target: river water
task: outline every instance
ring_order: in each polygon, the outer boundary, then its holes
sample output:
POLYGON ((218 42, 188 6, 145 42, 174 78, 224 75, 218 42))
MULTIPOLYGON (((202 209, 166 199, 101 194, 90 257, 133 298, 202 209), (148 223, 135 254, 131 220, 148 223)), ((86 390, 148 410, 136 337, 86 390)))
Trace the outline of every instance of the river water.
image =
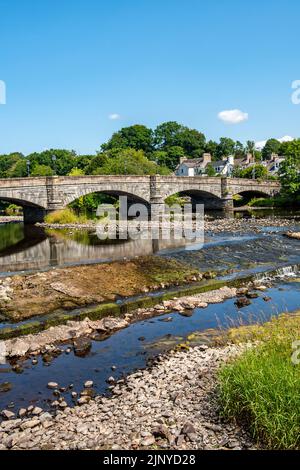
MULTIPOLYGON (((55 398, 47 387, 48 381, 56 381, 62 387, 74 386, 73 390, 80 392, 86 380, 94 380, 96 393, 104 393, 108 391, 107 378, 113 375, 116 380, 137 369, 146 367, 149 359, 183 341, 192 333, 198 332, 198 342, 209 342, 213 333, 220 328, 227 328, 235 324, 263 321, 282 312, 292 312, 300 308, 300 243, 296 240, 290 240, 282 236, 281 230, 268 227, 267 223, 262 233, 258 233, 208 235, 204 246, 201 250, 195 245, 186 245, 179 241, 167 243, 163 241, 153 244, 143 241, 116 243, 112 245, 102 243, 89 232, 49 231, 39 228, 25 227, 21 224, 7 224, 0 226, 0 270, 3 276, 13 272, 47 269, 52 266, 100 261, 156 253, 160 256, 170 256, 205 270, 216 270, 219 278, 229 279, 248 274, 264 277, 269 269, 277 270, 277 275, 272 277, 272 287, 252 301, 251 305, 238 310, 234 299, 230 299, 221 304, 211 304, 205 309, 195 309, 189 317, 175 312, 135 323, 107 338, 92 342, 92 348, 86 357, 78 357, 73 354, 62 354, 47 365, 39 358, 38 364, 33 366, 30 360, 21 362, 22 373, 13 372, 12 364, 0 364, 0 390, 2 384, 9 383, 10 391, 0 392, 0 409, 10 407, 14 411, 34 403, 47 409, 55 398), (264 300, 265 296, 270 297, 269 301, 264 300), (116 370, 112 372, 112 366, 116 366, 116 370)), ((63 395, 68 403, 72 403, 70 390, 63 395)), ((61 348, 66 349, 68 345, 64 344, 61 348)))

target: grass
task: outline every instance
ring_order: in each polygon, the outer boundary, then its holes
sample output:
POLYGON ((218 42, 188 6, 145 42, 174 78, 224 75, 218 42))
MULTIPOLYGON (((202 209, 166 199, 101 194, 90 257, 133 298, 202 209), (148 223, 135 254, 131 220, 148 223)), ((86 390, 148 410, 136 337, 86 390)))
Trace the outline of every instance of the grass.
POLYGON ((300 363, 298 366, 292 358, 297 358, 292 342, 300 340, 300 313, 292 315, 282 315, 263 325, 256 325, 243 327, 231 330, 229 336, 236 342, 251 340, 259 341, 258 346, 247 351, 232 362, 222 367, 219 374, 220 386, 220 397, 223 416, 227 418, 236 420, 246 424, 255 438, 260 439, 267 448, 276 449, 300 449, 300 363))
POLYGON ((45 222, 49 224, 79 224, 88 222, 88 220, 86 216, 82 215, 77 215, 73 210, 69 208, 65 208, 65 209, 55 211, 49 214, 45 217, 45 222))
POLYGON ((253 207, 260 207, 275 208, 296 207, 300 205, 300 196, 293 198, 282 195, 278 195, 273 197, 267 198, 255 198, 251 199, 248 203, 248 206, 253 207))

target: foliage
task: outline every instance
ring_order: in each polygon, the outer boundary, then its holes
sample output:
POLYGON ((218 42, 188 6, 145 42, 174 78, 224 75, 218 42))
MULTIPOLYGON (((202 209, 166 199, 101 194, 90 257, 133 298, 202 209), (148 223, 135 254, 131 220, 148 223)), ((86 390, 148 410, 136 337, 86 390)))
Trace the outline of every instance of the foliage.
POLYGON ((142 150, 146 153, 152 152, 153 148, 153 131, 145 126, 137 124, 129 127, 123 128, 112 136, 110 140, 106 144, 102 145, 102 150, 109 150, 117 148, 117 149, 132 148, 136 150, 142 150))
MULTIPOLYGON (((281 164, 279 170, 279 176, 282 187, 282 193, 289 196, 293 198, 300 194, 300 153, 298 153, 298 144, 291 146, 285 159, 281 164)), ((300 139, 298 142, 300 143, 300 139)))
POLYGON ((269 160, 271 157, 272 153, 278 154, 281 144, 278 140, 274 139, 268 139, 262 151, 262 156, 263 160, 269 160))
POLYGON ((72 224, 83 223, 87 222, 87 218, 84 215, 78 216, 72 209, 68 208, 64 208, 66 209, 55 211, 53 212, 48 214, 45 218, 45 222, 49 224, 72 224))
POLYGON ((165 199, 165 204, 169 206, 178 205, 180 205, 182 208, 187 201, 185 197, 181 196, 178 194, 173 194, 165 199))
POLYGON ((165 167, 160 166, 153 162, 147 159, 147 158, 142 150, 138 151, 130 148, 128 149, 119 149, 117 156, 113 158, 107 158, 104 163, 102 167, 100 167, 94 171, 94 174, 121 175, 131 174, 134 175, 144 175, 167 174, 169 173, 169 170, 165 167))
POLYGON ((5 210, 5 214, 9 216, 18 215, 22 214, 22 207, 19 206, 15 204, 9 204, 7 208, 5 210))
POLYGON ((36 177, 54 176, 54 172, 50 166, 41 164, 36 164, 34 168, 31 173, 31 176, 36 177))
MULTIPOLYGON (((256 325, 236 330, 236 341, 253 339, 261 341, 259 345, 247 351, 240 357, 222 368, 219 375, 220 383, 220 399, 224 415, 228 418, 247 422, 252 433, 257 438, 261 438, 268 447, 274 449, 300 449, 300 367, 292 362, 292 343, 300 337, 300 319, 299 315, 283 315, 263 325, 256 325)), ((230 337, 234 337, 233 332, 230 337)))
POLYGON ((244 169, 235 169, 234 174, 235 177, 252 179, 250 178, 260 179, 267 178, 268 174, 268 171, 266 167, 260 164, 256 164, 244 169))
POLYGON ((234 155, 235 151, 235 147, 236 143, 232 139, 224 137, 220 137, 220 142, 217 148, 216 154, 216 158, 218 159, 222 159, 222 157, 227 157, 230 155, 234 155))
POLYGON ((216 176, 216 171, 214 167, 210 164, 209 163, 206 167, 206 175, 210 177, 216 176))
POLYGON ((80 176, 84 175, 84 171, 82 169, 75 167, 69 172, 68 176, 80 176))

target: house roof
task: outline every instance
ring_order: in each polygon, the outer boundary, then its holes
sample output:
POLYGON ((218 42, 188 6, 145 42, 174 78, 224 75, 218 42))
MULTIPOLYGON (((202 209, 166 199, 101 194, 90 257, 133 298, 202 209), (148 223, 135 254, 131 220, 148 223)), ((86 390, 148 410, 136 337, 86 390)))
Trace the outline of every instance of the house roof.
POLYGON ((199 158, 197 159, 189 159, 185 160, 178 165, 178 168, 180 165, 184 165, 190 168, 194 168, 196 167, 203 166, 204 163, 203 158, 199 158))
POLYGON ((214 161, 210 163, 213 167, 221 167, 221 166, 225 167, 228 163, 228 161, 226 160, 217 160, 219 161, 214 161))

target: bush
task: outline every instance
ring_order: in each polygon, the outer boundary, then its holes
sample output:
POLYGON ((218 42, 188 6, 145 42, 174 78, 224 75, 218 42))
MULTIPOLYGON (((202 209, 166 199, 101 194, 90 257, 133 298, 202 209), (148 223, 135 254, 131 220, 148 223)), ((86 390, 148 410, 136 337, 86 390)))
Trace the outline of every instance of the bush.
POLYGON ((292 345, 293 341, 298 340, 300 331, 300 317, 286 315, 274 320, 265 325, 260 325, 248 331, 247 336, 251 338, 251 332, 261 341, 260 345, 247 351, 239 358, 222 368, 219 375, 220 381, 220 398, 224 415, 229 418, 238 420, 248 424, 254 436, 262 438, 267 447, 274 449, 300 449, 300 365, 295 365, 292 361, 293 350, 292 345))
POLYGON ((5 214, 9 216, 20 215, 22 214, 22 207, 19 206, 15 204, 10 204, 5 210, 5 214))
POLYGON ((72 209, 68 208, 64 209, 55 211, 49 214, 45 217, 45 222, 49 224, 75 224, 86 223, 88 219, 87 218, 87 217, 82 215, 78 216, 72 209))

